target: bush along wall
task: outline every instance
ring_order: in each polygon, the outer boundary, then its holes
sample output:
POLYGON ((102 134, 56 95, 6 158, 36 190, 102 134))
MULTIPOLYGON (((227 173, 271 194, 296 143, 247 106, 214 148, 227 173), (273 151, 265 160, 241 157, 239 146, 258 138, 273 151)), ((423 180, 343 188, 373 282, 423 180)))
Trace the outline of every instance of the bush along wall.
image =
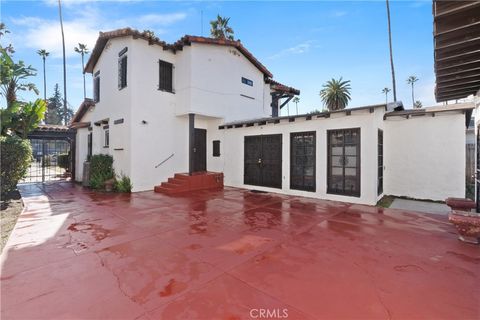
POLYGON ((32 148, 29 140, 23 139, 16 136, 0 136, 1 159, 0 161, 1 165, 0 176, 1 194, 15 190, 18 183, 25 175, 32 161, 32 148))
POLYGON ((116 178, 113 167, 113 158, 111 155, 99 154, 97 155, 93 155, 90 160, 90 187, 94 189, 103 189, 105 181, 116 178))

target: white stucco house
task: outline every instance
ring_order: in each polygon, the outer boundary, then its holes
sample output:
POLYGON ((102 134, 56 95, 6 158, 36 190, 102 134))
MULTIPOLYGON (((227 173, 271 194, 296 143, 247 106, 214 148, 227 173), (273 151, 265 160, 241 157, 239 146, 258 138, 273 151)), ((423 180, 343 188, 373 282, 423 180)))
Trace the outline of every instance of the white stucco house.
POLYGON ((77 131, 75 160, 77 181, 82 181, 83 165, 89 154, 107 153, 113 155, 115 172, 130 176, 135 191, 171 189, 177 186, 171 178, 178 173, 216 172, 223 173, 225 185, 243 188, 374 205, 383 195, 403 196, 420 199, 443 200, 448 197, 465 197, 465 128, 471 116, 473 105, 465 104, 410 110, 404 110, 401 104, 381 104, 315 114, 279 117, 279 110, 286 101, 299 94, 299 90, 274 81, 271 73, 240 42, 192 36, 186 36, 171 45, 145 34, 128 28, 100 34, 85 71, 93 75, 95 99, 82 102, 71 124, 77 131))

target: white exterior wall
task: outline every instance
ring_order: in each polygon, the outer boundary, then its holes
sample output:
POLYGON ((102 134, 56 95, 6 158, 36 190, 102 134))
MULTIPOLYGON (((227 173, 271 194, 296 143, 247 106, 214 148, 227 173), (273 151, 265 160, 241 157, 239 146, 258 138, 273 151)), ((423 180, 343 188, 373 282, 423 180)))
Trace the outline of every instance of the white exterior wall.
POLYGON ((131 122, 132 162, 131 178, 134 191, 152 190, 154 186, 165 181, 175 173, 188 171, 188 116, 176 116, 176 108, 178 104, 177 96, 181 96, 183 93, 171 93, 158 90, 159 76, 158 60, 170 62, 174 65, 174 89, 188 81, 188 61, 179 59, 180 55, 167 51, 156 45, 150 45, 145 41, 135 41, 135 46, 129 49, 128 73, 133 80, 128 85, 132 91, 132 102, 131 106, 132 114, 131 122), (154 167, 173 154, 175 155, 157 168, 154 167), (178 59, 183 63, 177 63, 178 59))
POLYGON ((388 118, 384 123, 385 129, 384 134, 385 194, 397 196, 404 196, 419 199, 444 200, 448 197, 465 197, 465 115, 461 113, 447 112, 443 113, 436 113, 434 117, 430 116, 416 117, 408 119, 397 117, 388 118))
MULTIPOLYGON (((89 133, 88 128, 77 128, 76 138, 75 169, 75 181, 83 181, 83 163, 86 161, 88 152, 88 135, 89 133)), ((83 117, 82 122, 90 122, 94 107, 90 107, 83 117)))
POLYGON ((218 118, 223 118, 225 122, 259 118, 271 115, 271 99, 269 87, 265 86, 263 73, 235 48, 226 46, 192 43, 191 47, 185 46, 182 52, 177 52, 177 56, 182 57, 187 62, 178 65, 182 68, 189 68, 189 71, 175 69, 175 73, 179 76, 184 74, 190 77, 189 81, 176 81, 177 87, 176 91, 186 102, 177 105, 177 114, 186 114, 191 113, 218 118), (241 77, 253 80, 253 86, 242 84, 241 77))
MULTIPOLYGON (((133 41, 131 38, 119 38, 109 40, 94 69, 93 74, 100 70, 100 101, 96 103, 91 118, 93 136, 92 139, 92 154, 109 154, 113 156, 114 162, 114 169, 117 174, 124 174, 130 177, 131 171, 131 109, 132 97, 131 88, 127 85, 127 87, 119 90, 118 85, 118 54, 123 48, 128 47, 127 55, 130 63, 130 48, 133 41), (110 142, 108 148, 104 147, 104 132, 103 125, 99 126, 93 124, 104 119, 109 119, 109 132, 110 142), (120 119, 124 119, 124 123, 115 125, 114 121, 120 119)), ((133 79, 130 71, 127 75, 127 84, 132 83, 133 79)))
POLYGON ((377 120, 383 118, 383 108, 376 108, 374 114, 367 110, 357 111, 348 116, 342 113, 332 115, 329 119, 315 118, 309 121, 297 118, 295 122, 282 122, 278 124, 266 124, 268 125, 218 130, 213 134, 209 135, 207 145, 211 146, 213 140, 221 140, 220 157, 212 157, 211 152, 207 153, 207 166, 209 171, 224 172, 225 180, 225 185, 244 188, 326 199, 374 205, 377 201, 377 128, 382 123, 377 120), (327 193, 327 130, 336 129, 347 129, 350 128, 360 128, 361 139, 360 154, 361 160, 360 165, 361 193, 360 197, 343 196, 327 193), (270 188, 246 185, 243 183, 244 167, 244 137, 251 135, 260 135, 262 134, 282 134, 282 189, 270 188), (316 192, 310 192, 290 189, 290 132, 316 131, 316 192))

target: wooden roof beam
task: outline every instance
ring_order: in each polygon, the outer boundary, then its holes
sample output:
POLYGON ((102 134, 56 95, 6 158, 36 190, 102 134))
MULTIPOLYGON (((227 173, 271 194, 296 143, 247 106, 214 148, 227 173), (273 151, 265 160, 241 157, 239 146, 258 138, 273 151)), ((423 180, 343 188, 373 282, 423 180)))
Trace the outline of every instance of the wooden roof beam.
MULTIPOLYGON (((474 9, 476 7, 480 7, 480 2, 476 1, 473 1, 469 3, 465 3, 456 7, 453 7, 448 9, 444 11, 438 7, 438 0, 435 4, 434 20, 436 21, 440 18, 442 18, 457 14, 461 12, 474 9)), ((455 2, 450 2, 453 3, 455 2)))

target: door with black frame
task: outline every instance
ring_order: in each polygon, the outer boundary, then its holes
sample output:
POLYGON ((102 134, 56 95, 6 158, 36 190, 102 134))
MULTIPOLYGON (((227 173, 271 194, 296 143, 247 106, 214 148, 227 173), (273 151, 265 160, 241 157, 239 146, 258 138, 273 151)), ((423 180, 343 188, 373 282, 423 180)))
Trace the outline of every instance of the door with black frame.
POLYGON ((194 139, 194 172, 201 172, 206 171, 206 137, 207 129, 197 129, 197 127, 194 131, 195 136, 194 139))
POLYGON ((328 166, 327 193, 334 194, 360 197, 360 128, 353 128, 351 129, 329 130, 327 135, 328 143, 328 166))
POLYGON ((274 135, 267 135, 245 136, 244 139, 244 184, 251 185, 278 188, 282 187, 282 134, 276 134, 274 135))
POLYGON ((316 148, 316 134, 314 130, 310 132, 301 132, 291 133, 290 138, 290 189, 292 189, 315 192, 316 188, 316 160, 315 156, 316 148))
POLYGON ((476 170, 475 174, 476 190, 476 212, 480 212, 480 124, 477 128, 477 132, 476 147, 476 170))

